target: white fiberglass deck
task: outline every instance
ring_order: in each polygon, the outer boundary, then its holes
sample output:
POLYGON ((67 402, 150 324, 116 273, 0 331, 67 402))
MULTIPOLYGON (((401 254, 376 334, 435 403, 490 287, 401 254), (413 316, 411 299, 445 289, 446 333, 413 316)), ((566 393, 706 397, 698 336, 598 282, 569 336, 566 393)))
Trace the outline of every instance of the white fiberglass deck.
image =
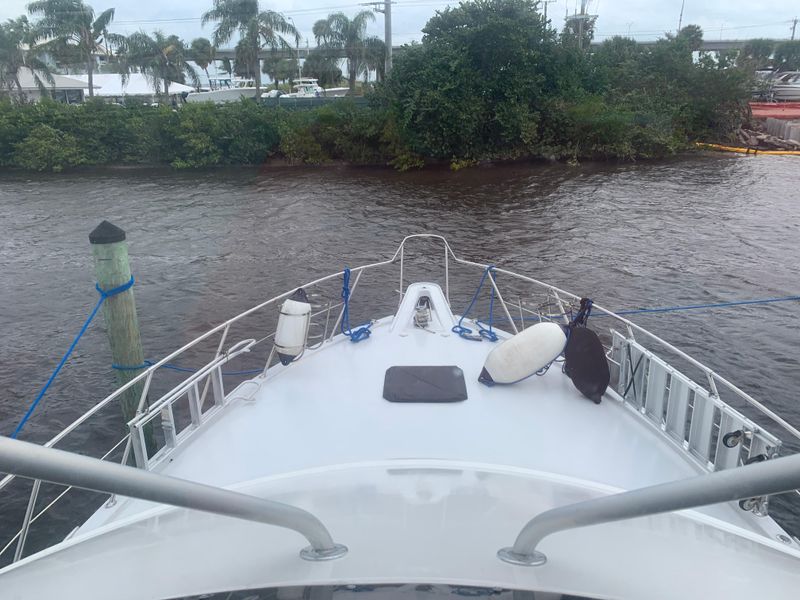
POLYGON ((540 568, 512 566, 497 559, 496 551, 510 544, 529 518, 548 509, 615 492, 693 477, 704 470, 660 430, 609 391, 599 406, 581 396, 556 363, 546 374, 508 386, 485 387, 476 380, 494 343, 467 341, 450 332, 455 321, 443 293, 433 284, 412 284, 395 316, 374 322, 370 339, 355 343, 340 335, 286 367, 277 366, 236 389, 152 469, 162 474, 228 488, 310 510, 322 520, 337 541, 350 547, 347 556, 328 562, 306 562, 297 555, 305 541, 293 531, 120 497, 102 507, 65 542, 23 559, 0 572, 3 599, 161 599, 219 591, 274 586, 367 583, 440 583, 528 590, 613 598, 752 598, 754 589, 764 598, 791 598, 800 584, 800 551, 772 519, 740 510, 735 503, 560 532, 541 543, 549 562, 540 568), (381 397, 386 369, 403 365, 455 365, 464 371, 469 399, 453 403, 390 403, 381 397), (413 327, 413 313, 419 293, 431 294, 434 318, 428 330, 413 327))
POLYGON ((293 531, 204 513, 159 507, 141 515, 73 539, 17 563, 2 574, 3 600, 35 600, 54 598, 69 600, 156 600, 234 590, 287 586, 401 583, 468 585, 490 588, 536 590, 535 598, 562 600, 562 593, 597 598, 664 600, 753 599, 790 600, 800 585, 800 553, 708 517, 675 513, 563 532, 542 542, 549 562, 536 568, 509 565, 496 558, 497 549, 509 543, 529 516, 554 504, 576 502, 605 492, 565 479, 521 470, 447 461, 398 460, 355 467, 328 468, 254 482, 238 488, 242 492, 274 499, 309 509, 329 525, 334 536, 350 549, 343 559, 313 563, 299 559, 298 550, 306 542, 293 531))
MULTIPOLYGON (((542 377, 532 377, 515 385, 488 387, 476 381, 492 343, 465 340, 450 332, 450 322, 436 333, 404 324, 393 327, 391 317, 376 322, 370 339, 354 344, 342 335, 287 367, 275 366, 265 378, 257 378, 230 395, 234 401, 157 467, 156 472, 225 488, 260 478, 325 467, 386 460, 431 459, 507 466, 554 474, 624 490, 690 477, 702 473, 695 463, 628 408, 608 395, 599 406, 582 396, 556 364, 542 377), (386 368, 397 365, 456 365, 464 371, 469 398, 465 402, 438 404, 392 403, 381 398, 386 368)), ((706 513, 771 537, 780 532, 771 519, 760 519, 730 503, 701 509, 706 513)), ((147 502, 129 500, 101 510, 82 527, 81 532, 153 506, 147 502)))

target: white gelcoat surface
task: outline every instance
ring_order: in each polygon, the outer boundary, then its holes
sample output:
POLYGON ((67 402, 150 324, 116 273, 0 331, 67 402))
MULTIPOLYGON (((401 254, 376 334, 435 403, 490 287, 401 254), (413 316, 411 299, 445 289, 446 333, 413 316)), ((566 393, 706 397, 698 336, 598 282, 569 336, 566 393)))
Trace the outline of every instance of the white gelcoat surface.
POLYGON ((248 483, 241 491, 290 503, 311 510, 328 525, 335 539, 349 547, 349 553, 339 560, 317 563, 301 560, 297 553, 306 543, 299 534, 274 527, 179 509, 157 509, 119 526, 111 526, 72 540, 19 563, 2 576, 4 600, 37 600, 45 598, 92 600, 148 600, 235 589, 295 585, 362 583, 442 583, 550 591, 608 598, 707 600, 711 598, 780 600, 794 598, 800 582, 800 554, 708 518, 679 513, 555 533, 539 545, 548 558, 547 564, 538 568, 507 565, 494 555, 499 548, 511 544, 520 527, 531 515, 556 505, 588 499, 604 492, 581 482, 518 469, 498 469, 448 461, 396 461, 320 470, 248 483))
MULTIPOLYGON (((659 516, 556 533, 541 543, 549 564, 536 568, 512 567, 495 558, 498 548, 510 545, 525 522, 544 510, 599 495, 698 475, 702 469, 638 414, 608 395, 599 406, 584 398, 557 367, 513 386, 485 387, 476 381, 492 343, 462 340, 442 326, 433 332, 413 327, 405 302, 393 327, 391 317, 375 323, 370 339, 354 344, 341 337, 246 384, 247 394, 230 394, 228 405, 155 468, 159 473, 251 493, 311 510, 351 552, 343 559, 322 563, 302 562, 297 553, 306 543, 297 533, 273 527, 121 498, 112 508, 101 507, 72 538, 0 572, 2 599, 164 598, 195 593, 266 586, 341 583, 442 583, 556 591, 615 598, 793 598, 800 585, 800 552, 775 540, 781 529, 770 518, 758 518, 731 503, 706 507, 697 512, 659 516), (392 365, 458 365, 465 373, 469 398, 465 402, 441 404, 398 404, 382 400, 383 373, 392 365)), ((454 321, 441 305, 441 291, 422 287, 407 292, 406 303, 415 303, 423 289, 435 301, 438 326, 454 321)))

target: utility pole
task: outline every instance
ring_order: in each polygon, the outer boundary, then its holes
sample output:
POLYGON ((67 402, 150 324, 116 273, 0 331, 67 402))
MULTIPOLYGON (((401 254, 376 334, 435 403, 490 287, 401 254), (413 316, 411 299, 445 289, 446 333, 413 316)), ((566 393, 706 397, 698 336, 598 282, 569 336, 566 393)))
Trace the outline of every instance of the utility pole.
POLYGON ((597 18, 597 15, 591 15, 587 13, 587 7, 590 0, 581 0, 581 12, 566 17, 566 26, 569 27, 571 23, 577 22, 577 45, 579 49, 583 49, 583 38, 585 29, 587 26, 592 28, 597 18))
POLYGON ((792 32, 791 39, 793 41, 795 40, 795 36, 798 20, 796 16, 793 20, 792 32))
POLYGON ((384 21, 385 27, 384 36, 384 40, 386 48, 385 69, 385 74, 388 75, 392 68, 392 21, 391 10, 392 0, 383 0, 383 2, 362 3, 361 6, 369 6, 375 12, 384 14, 384 21))
POLYGON ((547 9, 548 4, 556 2, 558 0, 542 0, 542 4, 544 5, 544 22, 546 26, 548 23, 548 7, 547 9))
POLYGON ((685 0, 682 0, 679 18, 678 26, 676 34, 677 33, 681 32, 683 14, 684 12, 685 0))

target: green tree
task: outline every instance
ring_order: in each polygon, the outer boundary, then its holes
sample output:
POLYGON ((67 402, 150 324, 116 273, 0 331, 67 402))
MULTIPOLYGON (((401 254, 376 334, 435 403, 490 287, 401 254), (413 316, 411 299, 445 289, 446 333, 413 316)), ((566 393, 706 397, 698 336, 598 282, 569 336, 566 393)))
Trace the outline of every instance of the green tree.
POLYGON ((47 93, 45 82, 52 84, 53 79, 47 64, 39 55, 39 49, 33 45, 34 36, 30 24, 25 16, 0 23, 0 94, 6 93, 12 98, 16 87, 16 98, 21 102, 25 102, 25 95, 19 80, 20 71, 24 68, 31 69, 34 80, 43 94, 47 93))
POLYGON ((200 37, 193 40, 190 47, 190 56, 192 61, 205 72, 207 79, 211 80, 208 71, 208 66, 214 62, 216 49, 208 39, 200 37))
POLYGON ((102 50, 108 26, 114 17, 114 9, 110 8, 97 15, 92 7, 79 0, 37 0, 27 5, 29 13, 41 17, 35 26, 37 39, 49 39, 43 46, 70 62, 74 59, 77 63, 86 68, 88 77, 89 97, 94 97, 93 76, 95 69, 95 54, 102 50))
POLYGON ((391 74, 386 81, 386 93, 401 137, 414 153, 442 159, 468 159, 511 157, 534 153, 542 143, 543 111, 549 110, 549 97, 559 95, 565 80, 560 75, 567 71, 553 30, 546 27, 534 0, 477 0, 437 12, 425 25, 422 44, 409 47, 398 57, 391 74))
POLYGON ((169 86, 171 82, 184 83, 188 80, 194 87, 199 87, 200 83, 196 72, 189 62, 189 50, 181 39, 174 35, 166 36, 160 31, 155 31, 152 36, 142 32, 135 33, 127 37, 121 44, 120 48, 123 65, 123 80, 132 70, 138 70, 152 83, 156 93, 161 93, 161 87, 162 81, 164 95, 169 97, 169 86))
POLYGON ((296 58, 285 58, 275 55, 270 55, 262 61, 262 73, 267 74, 275 84, 277 90, 281 82, 288 81, 297 76, 298 70, 298 62, 296 58))
POLYGON ((737 64, 743 68, 752 71, 770 66, 772 56, 775 49, 775 44, 772 40, 764 39, 754 39, 747 42, 740 53, 737 59, 737 64))
POLYGON ((338 59, 331 57, 325 48, 316 48, 309 53, 302 67, 302 73, 304 77, 312 77, 318 79, 320 85, 324 87, 338 85, 342 78, 342 71, 338 66, 338 59))
MULTIPOLYGON (((258 71, 258 64, 259 62, 257 50, 245 39, 241 39, 236 45, 234 49, 234 59, 232 67, 233 74, 239 77, 247 79, 256 79, 256 71, 258 71)), ((260 87, 260 76, 256 82, 260 87)))
POLYGON ((371 71, 375 71, 377 82, 383 82, 385 74, 386 50, 386 46, 383 40, 377 37, 372 36, 365 39, 364 44, 364 53, 361 65, 361 72, 363 73, 365 82, 369 82, 369 75, 371 71))
POLYGON ((774 52, 774 63, 779 71, 787 71, 800 70, 800 40, 782 42, 777 45, 774 52))
POLYGON ((369 23, 375 20, 374 14, 369 9, 360 12, 351 19, 343 13, 339 12, 331 14, 325 19, 319 20, 313 25, 313 32, 318 44, 322 47, 343 50, 348 62, 348 78, 350 90, 354 91, 357 76, 363 62, 366 50, 366 30, 369 23))
POLYGON ((290 35, 299 40, 299 34, 294 26, 281 14, 270 10, 260 11, 258 0, 213 0, 213 8, 202 15, 202 25, 213 21, 217 22, 213 34, 214 44, 218 47, 228 42, 238 30, 240 37, 240 43, 248 46, 247 57, 256 56, 253 71, 256 89, 255 99, 261 98, 261 70, 258 66, 258 55, 263 48, 276 49, 291 49, 292 45, 283 36, 290 35))
POLYGON ((37 124, 26 138, 16 146, 15 159, 16 164, 29 170, 58 172, 64 169, 78 165, 84 162, 84 158, 79 150, 79 141, 73 136, 45 124, 37 124))

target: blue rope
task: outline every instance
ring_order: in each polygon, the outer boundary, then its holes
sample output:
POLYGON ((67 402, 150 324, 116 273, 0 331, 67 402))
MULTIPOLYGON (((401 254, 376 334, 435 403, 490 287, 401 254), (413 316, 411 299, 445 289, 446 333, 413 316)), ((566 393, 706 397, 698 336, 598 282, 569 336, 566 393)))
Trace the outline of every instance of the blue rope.
MULTIPOLYGON (((636 309, 617 312, 616 314, 622 316, 638 314, 675 312, 680 311, 705 309, 749 305, 756 305, 773 303, 791 301, 800 301, 800 296, 785 297, 751 300, 706 304, 688 305, 658 308, 636 309)), ((603 314, 596 315, 597 316, 608 316, 603 314)))
POLYGON ((343 311, 341 325, 341 333, 349 337, 352 343, 356 343, 368 338, 371 334, 371 322, 356 328, 355 330, 351 329, 349 321, 350 276, 351 272, 349 268, 345 267, 343 274, 343 286, 341 296, 343 300, 343 311))
POLYGON ((493 307, 495 294, 493 285, 491 289, 490 304, 488 323, 488 328, 484 328, 480 320, 474 320, 478 327, 478 333, 474 334, 472 330, 463 325, 463 321, 470 313, 479 295, 483 285, 487 277, 491 273, 492 279, 496 281, 496 275, 494 271, 494 266, 490 265, 485 269, 477 288, 468 306, 461 316, 457 324, 451 330, 464 339, 475 341, 481 341, 484 339, 494 342, 498 340, 497 334, 493 331, 493 307))
POLYGON ((107 290, 102 290, 97 283, 95 286, 100 296, 97 302, 83 325, 59 363, 37 395, 18 425, 13 432, 10 437, 16 439, 19 434, 31 416, 49 388, 72 353, 98 312, 105 300, 130 289, 134 284, 134 279, 132 275, 130 279, 126 284, 107 290))

